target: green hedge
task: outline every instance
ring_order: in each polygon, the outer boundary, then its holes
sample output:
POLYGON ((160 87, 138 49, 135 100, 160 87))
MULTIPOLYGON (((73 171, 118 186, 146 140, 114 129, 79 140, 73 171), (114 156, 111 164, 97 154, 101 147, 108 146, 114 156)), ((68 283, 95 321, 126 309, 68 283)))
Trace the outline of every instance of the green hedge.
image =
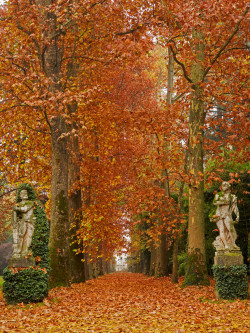
POLYGON ((49 271, 49 250, 48 246, 49 240, 49 223, 47 219, 46 214, 43 208, 41 208, 40 203, 37 199, 36 194, 33 188, 30 184, 24 184, 20 185, 17 190, 16 202, 21 202, 20 195, 21 190, 27 190, 28 196, 28 200, 35 202, 34 209, 34 214, 36 218, 34 229, 34 233, 32 239, 32 243, 30 248, 34 258, 40 258, 37 264, 40 267, 45 268, 49 271))
POLYGON ((27 190, 28 196, 28 200, 35 202, 34 209, 34 213, 36 220, 34 228, 34 232, 30 249, 36 261, 36 266, 22 269, 8 267, 4 270, 3 275, 4 280, 3 287, 3 293, 6 301, 9 304, 37 302, 41 301, 47 296, 49 288, 48 287, 49 263, 49 250, 48 246, 49 238, 49 224, 44 209, 40 207, 40 204, 37 200, 35 192, 32 186, 28 184, 23 184, 18 187, 16 200, 17 204, 21 200, 19 196, 21 190, 27 190))
POLYGON ((48 280, 47 273, 41 269, 28 268, 16 271, 12 268, 6 267, 3 272, 4 283, 3 284, 3 293, 8 304, 25 303, 38 302, 43 300, 47 296, 48 292, 48 280))
POLYGON ((224 299, 232 300, 237 299, 247 299, 249 294, 248 289, 247 266, 245 265, 224 266, 218 265, 213 265, 213 272, 216 283, 216 292, 219 298, 224 299))

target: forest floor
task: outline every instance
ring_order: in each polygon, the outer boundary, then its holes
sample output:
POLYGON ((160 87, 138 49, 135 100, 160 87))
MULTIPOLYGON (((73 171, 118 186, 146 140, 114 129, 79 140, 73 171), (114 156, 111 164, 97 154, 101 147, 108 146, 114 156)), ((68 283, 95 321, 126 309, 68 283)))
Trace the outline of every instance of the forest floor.
POLYGON ((82 284, 74 284, 68 288, 56 288, 50 291, 49 295, 43 303, 31 304, 6 305, 1 294, 0 299, 0 332, 88 332, 92 333, 103 332, 155 332, 173 332, 177 333, 196 332, 250 332, 250 321, 249 300, 222 301, 215 298, 214 289, 214 281, 211 279, 211 286, 207 287, 194 286, 181 289, 180 284, 172 284, 170 277, 160 278, 147 277, 141 274, 123 273, 115 273, 100 277, 82 284))

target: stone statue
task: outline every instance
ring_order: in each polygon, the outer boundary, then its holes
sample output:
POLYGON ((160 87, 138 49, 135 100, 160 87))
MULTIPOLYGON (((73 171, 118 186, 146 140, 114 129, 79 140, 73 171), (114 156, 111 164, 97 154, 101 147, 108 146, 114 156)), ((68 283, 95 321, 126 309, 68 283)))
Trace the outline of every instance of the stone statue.
POLYGON ((31 244, 34 231, 34 226, 36 218, 33 213, 34 207, 34 201, 28 201, 28 195, 27 190, 21 190, 19 194, 21 201, 14 206, 13 209, 13 252, 12 259, 23 258, 29 254, 29 248, 31 244))
POLYGON ((220 233, 217 237, 213 244, 217 251, 225 251, 240 250, 238 246, 235 243, 237 238, 237 234, 234 227, 234 224, 239 222, 239 211, 237 205, 237 197, 231 193, 230 184, 227 182, 222 182, 222 192, 218 193, 215 197, 213 203, 216 207, 216 213, 210 219, 211 222, 216 222, 220 233), (234 213, 235 220, 232 218, 234 213))

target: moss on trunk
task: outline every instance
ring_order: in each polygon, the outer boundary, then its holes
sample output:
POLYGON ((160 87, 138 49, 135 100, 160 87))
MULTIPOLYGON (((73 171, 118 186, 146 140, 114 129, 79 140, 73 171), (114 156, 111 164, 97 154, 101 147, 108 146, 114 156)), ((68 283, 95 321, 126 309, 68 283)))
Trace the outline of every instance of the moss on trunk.
POLYGON ((182 287, 188 286, 191 285, 208 285, 210 284, 209 279, 207 273, 206 266, 204 265, 205 261, 204 255, 200 252, 200 249, 195 249, 192 253, 188 253, 187 257, 186 268, 185 279, 182 285, 182 287))
POLYGON ((70 286, 70 268, 69 257, 70 253, 68 234, 68 202, 67 197, 62 190, 56 197, 54 204, 54 209, 56 210, 57 214, 53 224, 53 229, 50 235, 50 258, 51 272, 49 282, 50 289, 56 286, 70 286))

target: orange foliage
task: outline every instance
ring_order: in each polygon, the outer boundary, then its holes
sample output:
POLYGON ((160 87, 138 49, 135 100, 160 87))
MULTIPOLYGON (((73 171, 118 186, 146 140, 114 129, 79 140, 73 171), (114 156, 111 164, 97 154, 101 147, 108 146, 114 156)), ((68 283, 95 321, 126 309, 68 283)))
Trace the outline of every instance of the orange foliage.
MULTIPOLYGON (((42 12, 35 4, 25 0, 19 1, 11 0, 6 10, 2 9, 0 58, 1 100, 0 148, 1 152, 0 168, 2 177, 10 184, 32 181, 48 189, 51 179, 50 122, 57 114, 62 114, 67 123, 77 125, 64 136, 79 138, 80 149, 79 156, 75 156, 75 163, 80 164, 81 178, 74 186, 83 190, 83 218, 77 231, 79 250, 97 256, 112 257, 114 250, 123 248, 126 244, 125 236, 131 226, 133 216, 147 211, 161 218, 164 223, 161 228, 169 229, 169 234, 174 234, 178 217, 176 205, 172 200, 166 197, 160 185, 168 179, 171 193, 177 193, 180 181, 190 182, 192 176, 184 172, 184 158, 188 140, 188 119, 191 85, 189 81, 191 64, 193 60, 191 37, 192 28, 202 27, 205 40, 205 67, 208 73, 201 83, 203 88, 207 114, 205 128, 205 150, 208 158, 225 160, 219 154, 221 147, 233 146, 234 150, 230 157, 236 156, 243 161, 247 159, 247 154, 239 154, 247 146, 247 117, 246 82, 247 78, 246 63, 246 20, 242 17, 246 10, 247 2, 241 0, 196 2, 179 0, 174 2, 129 0, 115 1, 54 1, 46 10, 57 17, 58 45, 64 50, 60 76, 61 91, 52 92, 49 88, 52 84, 46 76, 40 56, 51 42, 46 36, 46 22, 42 20, 42 12), (160 92, 167 88, 167 53, 163 54, 162 50, 171 47, 179 64, 175 64, 174 97, 179 97, 169 106, 160 92), (222 118, 214 116, 214 106, 219 104, 226 108, 222 118), (218 58, 218 54, 238 25, 238 30, 218 58), (71 115, 67 107, 77 103, 77 110, 71 115), (77 74, 69 74, 74 63, 77 69, 77 74), (216 135, 218 140, 212 140, 212 135, 216 135), (163 175, 165 169, 168 175, 163 175)), ((158 225, 150 220, 149 237, 157 237, 159 230, 158 225)), ((208 181, 216 179, 216 169, 208 181)))
POLYGON ((2 186, 1 191, 2 189, 2 194, 0 194, 0 243, 4 242, 4 241, 10 237, 12 228, 11 223, 11 218, 13 203, 15 202, 15 198, 12 191, 10 190, 5 193, 4 192, 4 186, 2 186))
POLYGON ((177 333, 204 332, 212 333, 219 332, 232 332, 247 333, 250 329, 248 311, 249 301, 223 301, 215 298, 213 280, 210 287, 193 286, 185 289, 180 288, 180 284, 172 284, 169 277, 159 278, 146 277, 140 274, 124 273, 118 273, 104 276, 94 280, 88 281, 84 284, 73 284, 71 288, 56 288, 50 291, 49 296, 41 303, 28 305, 20 304, 16 306, 7 306, 0 297, 0 314, 1 332, 80 332, 108 332, 112 333, 125 332, 129 333, 134 332, 173 332, 177 333))

